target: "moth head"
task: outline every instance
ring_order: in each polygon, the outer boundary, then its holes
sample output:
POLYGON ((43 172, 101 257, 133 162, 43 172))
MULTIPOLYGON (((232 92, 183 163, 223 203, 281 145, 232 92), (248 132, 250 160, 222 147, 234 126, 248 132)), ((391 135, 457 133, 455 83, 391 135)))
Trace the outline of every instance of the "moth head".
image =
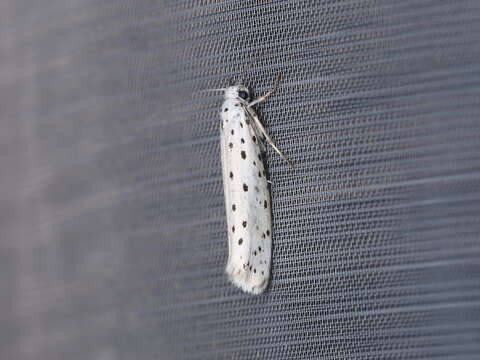
POLYGON ((237 85, 229 87, 225 90, 225 98, 228 99, 240 99, 240 100, 248 102, 250 99, 250 94, 248 88, 243 85, 237 85))

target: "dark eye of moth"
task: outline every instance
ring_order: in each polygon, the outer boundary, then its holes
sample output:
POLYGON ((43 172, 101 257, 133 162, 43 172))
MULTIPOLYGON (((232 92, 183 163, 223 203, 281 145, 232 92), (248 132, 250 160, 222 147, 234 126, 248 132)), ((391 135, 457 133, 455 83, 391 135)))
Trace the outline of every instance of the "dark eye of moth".
POLYGON ((239 97, 243 99, 243 100, 247 100, 249 96, 247 92, 242 90, 238 92, 239 97))

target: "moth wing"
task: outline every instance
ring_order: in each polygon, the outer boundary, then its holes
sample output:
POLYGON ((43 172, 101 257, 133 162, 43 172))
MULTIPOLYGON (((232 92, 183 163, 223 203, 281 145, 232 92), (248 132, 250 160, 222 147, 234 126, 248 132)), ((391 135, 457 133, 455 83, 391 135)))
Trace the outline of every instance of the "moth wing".
POLYGON ((236 111, 229 111, 228 115, 223 115, 223 126, 221 140, 222 164, 226 210, 227 214, 229 253, 226 268, 226 272, 233 283, 248 292, 257 294, 262 292, 268 284, 271 258, 271 208, 270 195, 260 148, 260 140, 254 140, 255 129, 246 122, 247 116, 241 107, 236 111))

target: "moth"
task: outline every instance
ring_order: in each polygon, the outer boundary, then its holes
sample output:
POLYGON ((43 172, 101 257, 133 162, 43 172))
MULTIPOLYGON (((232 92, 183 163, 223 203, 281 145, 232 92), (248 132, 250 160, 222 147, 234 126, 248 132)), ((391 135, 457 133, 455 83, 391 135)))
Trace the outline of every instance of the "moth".
POLYGON ((270 275, 272 244, 272 231, 270 182, 267 178, 264 159, 266 140, 289 165, 293 165, 278 149, 260 121, 252 106, 263 101, 274 92, 277 86, 255 100, 250 101, 250 93, 247 87, 241 84, 218 90, 224 90, 224 101, 221 108, 221 158, 225 201, 228 229, 228 246, 229 252, 225 271, 232 283, 248 293, 261 294, 267 287, 270 275))

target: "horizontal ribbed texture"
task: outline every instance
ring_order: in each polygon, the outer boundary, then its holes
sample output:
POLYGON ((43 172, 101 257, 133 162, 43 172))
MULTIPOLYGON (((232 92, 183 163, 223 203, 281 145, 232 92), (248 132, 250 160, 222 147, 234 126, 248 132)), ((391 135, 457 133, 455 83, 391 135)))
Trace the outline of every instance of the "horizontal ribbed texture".
POLYGON ((52 0, 41 3, 11 0, 0 4, 0 140, 1 182, 0 306, 5 320, 0 323, 0 351, 4 359, 477 359, 480 351, 480 7, 478 0, 166 1, 106 1, 52 0), (243 80, 257 96, 271 88, 278 73, 284 76, 279 90, 257 108, 262 119, 280 149, 297 164, 292 169, 268 147, 267 162, 272 181, 273 261, 271 284, 262 296, 248 296, 232 286, 226 278, 227 236, 219 152, 219 96, 201 90, 226 86, 230 80, 243 80))

